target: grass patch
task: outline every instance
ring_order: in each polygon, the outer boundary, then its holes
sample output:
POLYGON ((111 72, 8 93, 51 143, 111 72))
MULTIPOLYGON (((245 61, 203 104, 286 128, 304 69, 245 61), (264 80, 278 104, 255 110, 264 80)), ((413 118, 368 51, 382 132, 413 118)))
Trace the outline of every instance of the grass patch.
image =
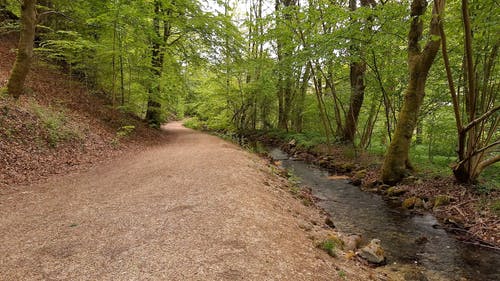
POLYGON ((341 278, 345 280, 346 279, 347 279, 346 273, 342 270, 339 270, 338 272, 338 276, 341 278))
POLYGON ((500 216, 500 199, 496 199, 491 202, 490 208, 496 215, 500 216))
POLYGON ((478 186, 480 190, 481 191, 485 191, 483 192, 488 193, 492 191, 500 191, 500 173, 497 172, 500 171, 500 162, 498 162, 486 168, 482 173, 479 178, 479 182, 478 186))
POLYGON ((343 241, 337 237, 332 235, 318 244, 317 247, 323 250, 329 254, 330 256, 335 257, 337 256, 338 249, 343 247, 343 241))
POLYGON ((130 135, 134 132, 135 128, 135 126, 131 125, 127 125, 120 127, 117 131, 115 136, 111 141, 111 145, 116 148, 117 147, 120 145, 120 140, 130 135))
POLYGON ((33 111, 40 121, 46 133, 46 140, 49 146, 53 148, 57 147, 59 143, 74 139, 78 139, 81 138, 79 132, 69 127, 67 118, 63 112, 59 111, 55 111, 49 108, 46 108, 36 104, 31 105, 33 111))

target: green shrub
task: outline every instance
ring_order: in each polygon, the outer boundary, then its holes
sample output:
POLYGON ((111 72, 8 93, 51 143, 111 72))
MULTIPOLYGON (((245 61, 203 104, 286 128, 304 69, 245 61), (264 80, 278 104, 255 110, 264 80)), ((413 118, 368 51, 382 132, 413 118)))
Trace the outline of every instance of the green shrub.
POLYGON ((198 130, 202 128, 202 122, 197 118, 199 117, 193 117, 186 119, 183 123, 184 126, 193 129, 198 130))
POLYGON ((135 129, 135 126, 131 125, 127 125, 123 126, 117 131, 116 136, 119 138, 125 137, 130 135, 135 129))

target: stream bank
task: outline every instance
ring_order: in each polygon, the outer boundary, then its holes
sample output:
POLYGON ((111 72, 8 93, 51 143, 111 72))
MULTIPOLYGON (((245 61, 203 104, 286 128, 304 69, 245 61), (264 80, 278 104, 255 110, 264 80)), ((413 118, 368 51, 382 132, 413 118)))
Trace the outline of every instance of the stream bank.
POLYGON ((436 218, 431 213, 419 214, 400 208, 398 201, 386 200, 383 196, 373 193, 365 192, 358 187, 348 183, 348 179, 339 177, 332 177, 330 172, 302 161, 289 157, 287 153, 276 147, 268 151, 273 160, 286 169, 299 179, 300 185, 311 189, 312 193, 318 200, 317 205, 322 208, 329 214, 337 229, 341 232, 361 235, 365 244, 373 238, 380 239, 387 258, 387 266, 381 271, 403 271, 404 280, 500 280, 500 252, 482 247, 463 243, 445 231, 436 218))
POLYGON ((339 145, 334 145, 330 147, 321 144, 310 147, 305 147, 293 138, 284 138, 278 134, 267 133, 263 131, 240 132, 239 139, 240 144, 246 145, 258 151, 266 147, 279 147, 294 159, 301 160, 318 166, 329 171, 331 177, 349 178, 349 183, 361 187, 364 191, 379 194, 389 200, 395 205, 406 209, 413 213, 419 214, 432 213, 446 230, 465 243, 480 245, 484 247, 500 250, 500 189, 485 190, 478 186, 462 185, 455 183, 450 171, 450 176, 428 176, 422 170, 415 176, 409 177, 396 186, 383 185, 378 179, 382 161, 381 157, 364 152, 359 152, 350 147, 339 145))

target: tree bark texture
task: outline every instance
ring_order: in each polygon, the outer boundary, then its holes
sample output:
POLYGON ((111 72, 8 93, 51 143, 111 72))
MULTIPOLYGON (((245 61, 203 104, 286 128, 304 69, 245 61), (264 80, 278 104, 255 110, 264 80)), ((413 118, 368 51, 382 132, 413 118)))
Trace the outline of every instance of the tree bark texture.
POLYGON ((364 84, 366 68, 366 64, 363 62, 352 62, 350 68, 350 79, 351 91, 350 104, 349 109, 346 115, 344 129, 343 133, 342 140, 349 143, 353 142, 355 137, 359 115, 364 100, 364 96, 365 84, 364 84))
POLYGON ((154 7, 155 16, 153 20, 154 33, 155 33, 152 44, 152 63, 153 73, 156 80, 156 86, 152 86, 149 92, 146 116, 146 120, 152 127, 160 127, 163 120, 162 115, 161 103, 159 101, 161 92, 160 81, 162 75, 162 71, 164 59, 164 49, 168 39, 170 37, 171 31, 170 23, 166 19, 163 23, 163 34, 161 31, 160 20, 162 13, 166 13, 166 15, 170 15, 171 9, 163 10, 160 0, 155 0, 154 7))
MULTIPOLYGON (((283 129, 288 131, 289 127, 290 114, 292 109, 293 97, 295 93, 293 89, 294 85, 293 72, 290 62, 290 57, 293 55, 289 46, 293 43, 291 32, 284 32, 277 40, 277 51, 279 68, 278 79, 278 128, 283 129)), ((289 28, 291 20, 291 16, 289 8, 298 4, 296 0, 276 0, 275 3, 276 21, 276 25, 282 28, 289 28)))
POLYGON ((426 0, 413 0, 411 6, 411 15, 412 19, 408 39, 408 52, 409 82, 405 94, 402 108, 400 112, 395 132, 385 157, 382 172, 382 178, 383 182, 393 184, 402 180, 408 173, 411 169, 411 165, 409 161, 409 150, 414 130, 417 124, 417 119, 425 94, 425 86, 429 71, 437 54, 441 43, 439 29, 440 16, 444 7, 444 0, 436 0, 434 3, 430 27, 430 39, 422 51, 420 46, 423 30, 423 25, 421 17, 425 12, 427 5, 426 0))
MULTIPOLYGON (((345 117, 345 125, 343 129, 341 138, 344 142, 353 143, 356 135, 359 114, 364 101, 366 64, 363 60, 364 54, 362 45, 358 43, 354 43, 351 46, 351 51, 352 61, 350 65, 350 79, 351 93, 349 109, 345 117), (358 59, 354 58, 357 56, 361 57, 358 59)), ((365 7, 370 6, 376 6, 375 2, 371 0, 361 0, 361 6, 365 7)), ((354 12, 357 8, 357 0, 349 0, 349 9, 354 12)))
POLYGON ((21 7, 21 27, 16 60, 12 69, 7 85, 7 92, 15 98, 19 98, 24 93, 24 86, 26 78, 29 72, 33 54, 33 48, 35 35, 36 21, 36 0, 24 0, 21 7))

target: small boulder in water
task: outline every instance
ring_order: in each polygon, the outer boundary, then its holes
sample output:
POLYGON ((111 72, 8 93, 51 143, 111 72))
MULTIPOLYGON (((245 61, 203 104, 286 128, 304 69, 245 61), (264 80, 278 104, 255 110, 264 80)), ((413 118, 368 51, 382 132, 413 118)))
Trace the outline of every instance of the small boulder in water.
POLYGON ((384 264, 386 259, 384 255, 384 251, 380 245, 380 240, 378 239, 373 239, 369 244, 361 249, 358 253, 359 256, 371 263, 379 265, 384 264))

